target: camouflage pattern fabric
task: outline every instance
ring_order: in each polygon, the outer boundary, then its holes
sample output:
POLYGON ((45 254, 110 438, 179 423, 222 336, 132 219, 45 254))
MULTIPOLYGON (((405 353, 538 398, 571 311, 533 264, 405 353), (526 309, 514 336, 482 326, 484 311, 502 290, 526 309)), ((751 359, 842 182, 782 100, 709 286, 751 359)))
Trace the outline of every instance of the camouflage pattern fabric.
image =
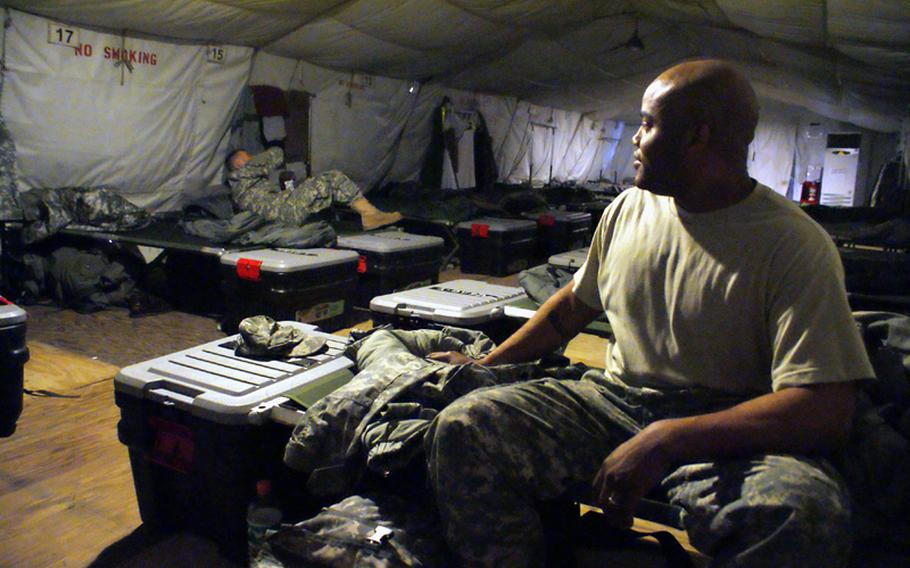
POLYGON ((21 218, 22 213, 17 201, 18 191, 17 175, 15 169, 16 153, 15 146, 10 133, 5 124, 4 118, 0 114, 0 220, 17 220, 21 218))
POLYGON ((22 207, 25 224, 22 235, 23 243, 29 244, 48 238, 67 225, 79 225, 84 228, 106 231, 121 231, 138 229, 147 225, 151 220, 150 213, 133 204, 117 193, 118 189, 108 186, 97 187, 71 187, 34 189, 20 194, 19 202, 22 207))
POLYGON ((521 271, 518 276, 519 285, 523 288, 531 300, 540 305, 571 281, 573 276, 573 272, 548 264, 543 264, 521 271))
POLYGON ((280 324, 269 316, 258 315, 243 319, 239 325, 239 331, 240 339, 237 344, 235 351, 237 355, 248 357, 272 359, 277 358, 305 357, 321 351, 327 343, 323 337, 308 334, 302 330, 293 326, 280 324))
POLYGON ((328 171, 307 179, 291 190, 282 191, 277 184, 269 179, 269 174, 283 163, 283 151, 277 147, 272 147, 252 158, 245 166, 230 174, 229 181, 232 191, 232 197, 238 209, 255 212, 269 220, 291 225, 301 225, 314 214, 329 208, 334 204, 345 205, 362 196, 362 192, 353 181, 341 172, 336 170, 328 171))
POLYGON ((324 509, 314 517, 293 525, 286 525, 268 537, 262 551, 252 563, 253 568, 331 567, 338 568, 431 568, 448 566, 444 541, 438 530, 438 521, 430 503, 387 494, 351 496, 324 509))
POLYGON ((283 458, 287 465, 308 475, 307 489, 317 497, 350 493, 367 469, 385 476, 406 466, 422 451, 424 435, 431 421, 441 409, 464 394, 479 388, 538 377, 545 371, 534 365, 507 365, 498 367, 496 373, 478 365, 454 366, 424 359, 429 352, 453 350, 477 357, 493 348, 493 342, 479 332, 453 328, 438 330, 379 330, 349 348, 347 355, 357 363, 358 373, 352 380, 312 406, 294 429, 283 458))
POLYGON ((16 300, 25 305, 37 303, 42 297, 49 297, 62 307, 71 308, 81 313, 92 313, 114 305, 125 306, 128 298, 135 286, 135 281, 124 264, 96 250, 82 250, 70 247, 59 247, 49 254, 43 255, 27 253, 22 258, 24 268, 20 284, 21 288, 16 300))
POLYGON ((878 550, 903 551, 904 560, 874 564, 882 566, 910 565, 910 517, 906 514, 910 507, 910 317, 889 312, 854 312, 878 380, 865 382, 858 396, 853 430, 843 453, 835 463, 845 476, 855 503, 854 534, 858 545, 878 550))
POLYGON ((322 220, 297 226, 291 226, 269 221, 251 211, 243 211, 226 220, 201 219, 180 222, 181 228, 188 234, 200 237, 215 243, 229 243, 243 245, 255 245, 260 247, 283 248, 306 248, 333 247, 337 241, 337 236, 332 226, 322 220))
MULTIPOLYGON (((665 391, 629 387, 608 378, 598 371, 590 371, 577 381, 545 379, 477 390, 452 403, 437 416, 426 436, 429 479, 434 488, 447 540, 460 566, 517 567, 545 565, 541 520, 535 508, 536 502, 558 498, 571 488, 590 483, 603 460, 611 450, 656 419, 711 412, 739 402, 730 398, 687 390, 665 391)), ((767 455, 748 459, 686 465, 671 473, 658 488, 670 502, 686 510, 685 522, 692 544, 714 558, 714 566, 776 567, 793 565, 822 566, 846 565, 851 543, 849 528, 850 507, 844 482, 828 463, 799 456, 767 455)))
POLYGON ((276 223, 270 223, 243 235, 232 241, 243 246, 254 245, 272 248, 305 248, 334 247, 337 242, 337 235, 333 227, 325 221, 315 221, 293 226, 276 223))

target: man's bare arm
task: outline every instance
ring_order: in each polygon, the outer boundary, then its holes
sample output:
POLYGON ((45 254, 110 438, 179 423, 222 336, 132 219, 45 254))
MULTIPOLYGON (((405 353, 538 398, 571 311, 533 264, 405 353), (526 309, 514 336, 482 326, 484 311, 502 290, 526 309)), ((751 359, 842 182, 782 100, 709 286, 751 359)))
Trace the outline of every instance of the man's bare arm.
POLYGON ((846 436, 853 413, 855 394, 855 383, 850 382, 786 388, 745 402, 721 412, 672 420, 662 428, 675 462, 680 462, 772 452, 777 453, 812 453, 830 449, 846 436))
MULTIPOLYGON (((546 355, 575 336, 588 324, 602 313, 584 304, 574 293, 571 282, 547 300, 523 326, 478 363, 490 365, 531 361, 546 355)), ((430 353, 430 358, 457 364, 470 361, 457 353, 430 353)))
POLYGON ((482 360, 481 363, 490 365, 531 361, 549 353, 559 346, 575 337, 582 329, 602 313, 584 304, 572 291, 573 283, 572 281, 547 300, 524 325, 482 360))
POLYGON ((594 499, 620 525, 628 524, 639 500, 677 465, 768 453, 811 454, 829 449, 844 439, 851 423, 855 400, 855 385, 850 382, 788 388, 750 400, 725 410, 703 415, 657 421, 617 448, 605 459, 594 481, 594 499))

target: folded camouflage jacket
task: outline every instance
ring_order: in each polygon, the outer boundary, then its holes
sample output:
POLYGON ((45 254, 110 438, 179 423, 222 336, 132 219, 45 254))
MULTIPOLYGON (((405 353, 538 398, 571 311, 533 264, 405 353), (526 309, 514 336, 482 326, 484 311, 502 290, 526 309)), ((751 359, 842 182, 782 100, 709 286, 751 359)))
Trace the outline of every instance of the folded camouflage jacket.
POLYGON ((109 186, 89 187, 36 188, 19 194, 19 204, 22 208, 22 214, 26 223, 23 229, 22 238, 24 243, 29 244, 46 239, 68 225, 79 225, 83 228, 91 228, 107 231, 122 231, 139 229, 149 224, 151 217, 147 211, 133 204, 119 194, 116 188, 109 186))
POLYGON ((350 382, 313 405, 296 427, 286 448, 284 459, 287 465, 308 475, 307 488, 315 496, 329 496, 349 492, 368 469, 381 475, 387 475, 402 468, 422 452, 424 435, 432 420, 442 408, 464 394, 478 388, 537 378, 546 374, 540 366, 531 364, 485 367, 478 365, 455 366, 425 359, 426 354, 437 351, 458 351, 473 357, 482 356, 496 345, 480 332, 453 328, 438 330, 379 330, 349 348, 347 355, 355 361, 359 372, 350 382))

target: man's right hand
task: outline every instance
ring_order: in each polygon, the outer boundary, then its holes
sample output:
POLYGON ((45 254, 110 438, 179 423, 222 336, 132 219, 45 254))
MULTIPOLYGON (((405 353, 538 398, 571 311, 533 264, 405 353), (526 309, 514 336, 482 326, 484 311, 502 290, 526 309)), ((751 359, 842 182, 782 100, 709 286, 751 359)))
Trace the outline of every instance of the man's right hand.
POLYGON ((444 352, 434 352, 427 355, 427 358, 433 360, 454 365, 461 365, 478 363, 478 361, 459 352, 455 351, 446 351, 444 352))

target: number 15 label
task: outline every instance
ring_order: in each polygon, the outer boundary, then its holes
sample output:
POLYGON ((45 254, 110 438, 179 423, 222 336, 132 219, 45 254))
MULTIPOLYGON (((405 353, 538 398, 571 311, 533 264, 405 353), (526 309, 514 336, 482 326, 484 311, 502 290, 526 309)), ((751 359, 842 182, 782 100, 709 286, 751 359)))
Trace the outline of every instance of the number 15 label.
POLYGON ((225 49, 221 46, 216 46, 212 45, 207 47, 207 58, 208 62, 213 63, 223 63, 225 59, 226 55, 225 49))
POLYGON ((47 39, 48 43, 61 45, 71 47, 78 47, 80 43, 78 35, 78 30, 64 25, 51 22, 48 22, 48 28, 47 39))

